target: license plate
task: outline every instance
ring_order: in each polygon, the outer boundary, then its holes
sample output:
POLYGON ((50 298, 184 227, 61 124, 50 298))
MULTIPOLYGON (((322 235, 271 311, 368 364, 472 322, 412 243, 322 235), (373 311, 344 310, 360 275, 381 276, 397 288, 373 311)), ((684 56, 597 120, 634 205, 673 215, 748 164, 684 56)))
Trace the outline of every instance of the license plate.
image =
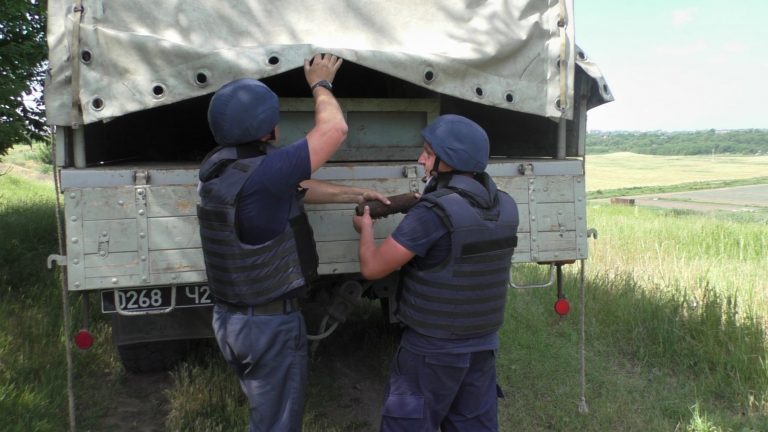
MULTIPOLYGON (((171 287, 154 287, 156 288, 133 289, 122 289, 117 291, 117 301, 121 310, 128 312, 155 311, 167 309, 171 306, 172 292, 171 287)), ((176 286, 175 308, 208 306, 212 304, 212 297, 207 285, 191 285, 189 286, 176 286)), ((117 312, 115 305, 115 290, 106 290, 101 292, 102 313, 113 313, 117 312)))

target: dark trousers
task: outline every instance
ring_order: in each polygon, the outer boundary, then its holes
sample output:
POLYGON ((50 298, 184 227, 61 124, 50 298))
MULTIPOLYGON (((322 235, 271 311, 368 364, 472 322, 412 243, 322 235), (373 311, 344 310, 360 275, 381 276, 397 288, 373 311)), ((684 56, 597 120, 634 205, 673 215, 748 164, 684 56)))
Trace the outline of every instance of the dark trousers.
POLYGON ((258 315, 251 313, 234 312, 216 304, 213 313, 213 327, 217 341, 223 355, 238 376, 243 391, 248 397, 250 409, 250 432, 301 431, 305 391, 307 379, 307 344, 305 323, 302 314, 297 311, 276 315, 258 315))
POLYGON ((381 431, 385 432, 402 431, 413 432, 417 431, 434 432, 439 429, 444 432, 463 431, 498 431, 497 408, 497 392, 495 362, 495 354, 492 350, 462 354, 419 355, 400 346, 393 360, 382 416, 381 431))

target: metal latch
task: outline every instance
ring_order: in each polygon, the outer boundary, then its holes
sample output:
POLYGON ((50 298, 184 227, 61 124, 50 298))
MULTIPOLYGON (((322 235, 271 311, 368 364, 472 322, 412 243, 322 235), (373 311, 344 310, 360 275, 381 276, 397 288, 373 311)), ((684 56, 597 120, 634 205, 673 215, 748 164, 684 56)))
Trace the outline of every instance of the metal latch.
POLYGON ((137 185, 147 185, 149 181, 149 172, 146 170, 138 170, 134 172, 134 184, 137 185))
POLYGON ((418 174, 416 166, 404 166, 402 170, 403 174, 403 177, 410 178, 416 178, 418 174))
POLYGON ((409 182, 410 192, 419 192, 418 171, 417 166, 410 165, 412 166, 404 166, 402 172, 403 176, 412 180, 409 182))
POLYGON ((55 264, 59 266, 66 266, 67 264, 67 257, 64 255, 52 254, 47 257, 47 268, 52 270, 54 262, 55 264))
POLYGON ((519 164, 518 169, 519 174, 524 175, 533 175, 534 169, 533 163, 524 163, 519 164))
POLYGON ((98 253, 100 257, 104 258, 109 255, 109 242, 110 238, 108 232, 104 231, 105 232, 100 233, 98 241, 98 253))

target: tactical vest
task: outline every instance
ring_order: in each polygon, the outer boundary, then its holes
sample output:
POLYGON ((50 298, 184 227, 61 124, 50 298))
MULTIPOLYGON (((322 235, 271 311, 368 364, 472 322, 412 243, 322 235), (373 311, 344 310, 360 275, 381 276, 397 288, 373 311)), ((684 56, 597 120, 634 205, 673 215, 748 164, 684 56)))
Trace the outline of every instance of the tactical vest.
POLYGON ((401 321, 421 334, 439 338, 456 339, 483 336, 497 331, 503 323, 507 287, 509 280, 512 255, 517 244, 518 212, 516 203, 509 195, 497 189, 490 177, 483 173, 482 183, 466 176, 454 175, 446 185, 422 196, 427 205, 441 216, 449 230, 452 245, 449 257, 437 267, 421 270, 410 264, 404 266, 397 315, 401 321))
POLYGON ((318 261, 312 230, 303 208, 303 195, 297 192, 286 229, 274 239, 260 245, 252 245, 241 242, 238 235, 236 209, 241 189, 253 171, 257 169, 264 158, 264 154, 240 159, 236 148, 224 147, 212 153, 203 163, 200 170, 201 187, 200 192, 201 202, 197 208, 202 246, 209 287, 214 297, 229 303, 245 305, 255 305, 267 303, 305 286, 312 277, 316 276, 318 261))

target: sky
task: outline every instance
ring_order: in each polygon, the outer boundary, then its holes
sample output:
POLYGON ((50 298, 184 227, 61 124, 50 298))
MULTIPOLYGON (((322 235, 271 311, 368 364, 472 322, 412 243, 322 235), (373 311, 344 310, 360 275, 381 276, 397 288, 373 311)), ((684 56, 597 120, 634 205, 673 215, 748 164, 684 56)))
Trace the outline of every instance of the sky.
POLYGON ((588 130, 617 131, 687 130, 768 128, 768 0, 573 0, 576 43, 601 70, 616 100, 588 111, 588 130))

